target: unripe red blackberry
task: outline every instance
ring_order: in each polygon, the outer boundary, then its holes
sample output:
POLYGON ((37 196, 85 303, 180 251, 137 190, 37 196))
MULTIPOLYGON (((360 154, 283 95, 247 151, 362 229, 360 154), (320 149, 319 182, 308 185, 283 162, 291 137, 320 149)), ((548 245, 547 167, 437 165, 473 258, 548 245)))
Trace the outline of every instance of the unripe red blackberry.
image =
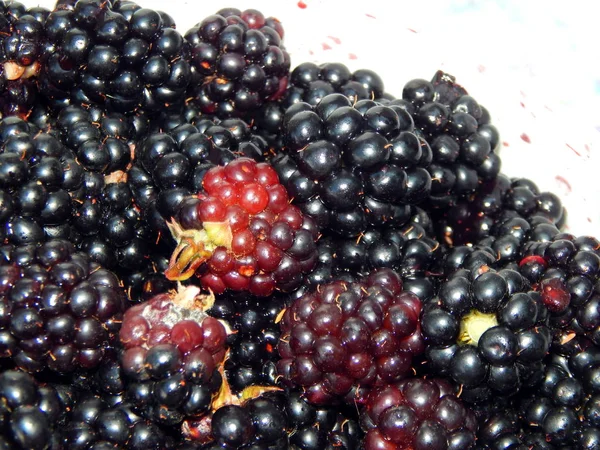
POLYGON ((290 290, 299 286, 305 274, 315 266, 317 260, 316 241, 318 236, 314 221, 301 213, 297 207, 290 205, 288 195, 273 168, 265 163, 259 163, 248 158, 239 158, 223 166, 214 167, 207 171, 202 182, 204 192, 182 206, 176 219, 170 222, 169 228, 178 245, 173 254, 166 275, 171 280, 184 280, 196 274, 204 287, 218 293, 227 290, 250 291, 253 295, 268 296, 275 289, 290 290))

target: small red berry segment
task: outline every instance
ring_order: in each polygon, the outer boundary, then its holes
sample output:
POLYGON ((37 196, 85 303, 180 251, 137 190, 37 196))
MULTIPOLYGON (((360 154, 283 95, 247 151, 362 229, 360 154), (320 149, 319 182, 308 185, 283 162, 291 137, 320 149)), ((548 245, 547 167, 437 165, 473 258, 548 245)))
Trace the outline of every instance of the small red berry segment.
POLYGON ((571 297, 570 293, 566 285, 558 278, 550 278, 542 281, 540 285, 543 303, 552 313, 560 313, 566 310, 570 303, 571 297))
POLYGON ((307 217, 295 206, 289 204, 290 200, 274 169, 268 163, 259 163, 249 158, 239 158, 223 166, 218 166, 208 170, 203 179, 204 193, 199 195, 195 203, 187 202, 179 212, 178 219, 170 222, 169 227, 178 245, 173 254, 165 276, 172 280, 184 280, 196 274, 200 279, 202 285, 216 293, 221 293, 225 290, 248 290, 256 296, 269 296, 275 288, 286 291, 297 287, 303 279, 303 274, 311 270, 316 262, 316 228, 311 218, 307 217), (185 230, 180 224, 187 224, 185 230))
POLYGON ((278 371, 285 381, 292 385, 302 386, 308 401, 315 404, 328 404, 342 400, 351 404, 364 402, 366 396, 373 387, 395 382, 413 373, 412 358, 424 351, 425 345, 421 332, 418 318, 421 310, 421 302, 412 292, 403 292, 400 276, 391 269, 378 269, 363 281, 350 283, 338 281, 322 285, 315 291, 297 299, 283 314, 281 325, 282 332, 278 348, 282 358, 278 363, 278 371))

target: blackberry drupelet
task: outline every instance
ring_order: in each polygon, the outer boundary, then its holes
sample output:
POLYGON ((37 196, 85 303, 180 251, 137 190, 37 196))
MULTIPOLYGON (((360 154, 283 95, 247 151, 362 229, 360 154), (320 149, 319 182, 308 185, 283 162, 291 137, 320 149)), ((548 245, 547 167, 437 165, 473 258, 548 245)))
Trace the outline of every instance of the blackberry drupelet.
POLYGON ((214 303, 214 296, 201 293, 195 286, 180 287, 178 291, 160 294, 147 301, 131 307, 124 315, 120 335, 120 340, 124 350, 120 358, 120 366, 125 377, 127 391, 126 396, 138 413, 151 421, 169 426, 178 425, 185 420, 199 418, 210 411, 214 394, 221 388, 221 369, 225 357, 228 326, 205 313, 214 303))
POLYGON ((248 158, 238 158, 223 166, 211 167, 202 177, 202 192, 185 202, 169 224, 170 232, 177 243, 166 277, 173 280, 184 280, 196 274, 203 286, 217 293, 227 290, 246 291, 258 296, 269 296, 275 289, 290 291, 298 287, 303 281, 303 276, 315 267, 317 256, 315 241, 318 237, 318 231, 314 221, 289 202, 288 194, 281 184, 275 171, 268 163, 260 163, 248 158))
POLYGON ((281 359, 277 364, 279 373, 286 383, 303 387, 307 400, 314 404, 363 403, 371 388, 398 381, 413 373, 413 358, 424 352, 425 346, 419 322, 422 302, 412 293, 402 291, 402 282, 400 276, 390 269, 380 269, 374 271, 362 281, 356 282, 339 281, 321 285, 314 291, 302 296, 286 309, 281 322, 281 335, 278 347, 281 359))
POLYGON ((377 387, 369 395, 364 408, 361 413, 361 423, 366 432, 364 443, 364 450, 389 449, 431 449, 466 450, 475 448, 477 424, 475 416, 455 394, 449 384, 442 380, 418 378, 404 380, 398 383, 377 387))
POLYGON ((203 113, 216 114, 222 118, 246 114, 260 107, 265 101, 279 98, 284 92, 288 82, 290 63, 289 56, 282 45, 283 29, 279 21, 271 17, 265 18, 261 12, 251 9, 243 11, 228 7, 208 17, 186 32, 185 37, 191 48, 191 62, 193 70, 193 97, 203 113))
POLYGON ((18 367, 31 372, 38 372, 47 368, 54 372, 69 373, 81 369, 94 369, 103 363, 105 357, 116 344, 121 323, 128 301, 117 277, 111 272, 90 260, 89 256, 76 250, 69 241, 54 239, 42 244, 7 245, 1 246, 0 274, 2 288, 0 296, 0 354, 2 358, 10 358, 18 367))
POLYGON ((191 70, 187 43, 175 28, 174 20, 164 13, 141 7, 130 1, 121 1, 113 3, 109 1, 82 0, 63 6, 50 14, 46 22, 46 48, 43 58, 40 79, 40 91, 56 110, 68 105, 101 105, 111 111, 126 113, 142 111, 154 114, 166 109, 178 107, 185 96, 186 89, 191 80, 191 70))
POLYGON ((276 154, 271 160, 295 204, 316 220, 323 232, 348 237, 359 236, 368 226, 383 227, 397 227, 405 224, 410 216, 409 206, 427 200, 431 187, 431 178, 426 169, 431 160, 431 150, 428 143, 413 133, 413 123, 404 109, 396 105, 383 105, 370 100, 363 100, 353 103, 341 94, 331 94, 323 98, 315 107, 303 102, 296 103, 287 110, 283 121, 284 151, 276 154))
POLYGON ((37 100, 38 90, 35 80, 40 70, 40 59, 43 49, 44 24, 49 11, 41 7, 26 8, 22 3, 10 1, 1 1, 0 6, 0 118, 12 115, 27 117, 37 100))
POLYGON ((0 448, 16 450, 37 450, 60 449, 60 440, 58 434, 59 427, 65 416, 65 406, 57 392, 52 386, 38 383, 31 375, 16 370, 7 370, 0 373, 0 448))

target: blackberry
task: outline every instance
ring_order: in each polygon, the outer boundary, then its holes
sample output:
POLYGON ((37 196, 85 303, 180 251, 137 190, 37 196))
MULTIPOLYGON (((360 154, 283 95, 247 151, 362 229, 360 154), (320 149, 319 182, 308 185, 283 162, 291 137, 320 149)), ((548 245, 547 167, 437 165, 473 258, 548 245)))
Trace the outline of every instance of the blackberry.
POLYGON ((285 310, 281 323, 281 335, 278 347, 281 359, 277 364, 280 375, 289 384, 302 386, 309 401, 315 404, 330 404, 342 401, 362 403, 371 388, 396 381, 408 376, 412 371, 413 358, 424 352, 424 343, 419 322, 421 302, 414 294, 402 291, 402 282, 400 276, 390 269, 380 269, 372 272, 366 279, 358 282, 347 282, 339 281, 321 285, 314 291, 299 298, 285 310))
POLYGON ((268 392, 257 397, 245 399, 239 404, 222 406, 215 411, 207 426, 207 432, 203 438, 205 445, 200 448, 204 450, 221 448, 244 449, 275 448, 279 449, 330 450, 338 449, 347 450, 358 449, 363 434, 358 423, 355 411, 331 407, 319 407, 309 404, 297 390, 288 392, 268 392))
POLYGON ((246 293, 233 293, 220 295, 215 298, 215 303, 209 312, 212 316, 227 321, 233 331, 228 337, 229 352, 224 366, 229 385, 234 393, 239 393, 249 386, 275 386, 277 375, 275 364, 279 357, 277 348, 280 332, 277 318, 283 309, 291 300, 289 295, 275 293, 268 298, 251 296, 246 293))
POLYGON ((412 119, 404 120, 405 110, 395 105, 386 106, 370 100, 362 100, 352 104, 349 99, 341 94, 330 94, 322 99, 315 107, 303 102, 296 103, 287 110, 283 121, 284 151, 277 154, 272 161, 290 195, 301 209, 315 218, 322 230, 346 237, 358 236, 370 225, 380 227, 396 227, 407 222, 407 205, 416 204, 428 198, 432 180, 426 169, 431 157, 429 145, 414 134, 412 119))
POLYGON ((411 80, 404 86, 402 97, 405 109, 412 114, 418 134, 427 140, 432 150, 431 164, 428 168, 433 181, 431 187, 431 202, 435 205, 447 207, 460 198, 474 193, 482 182, 494 180, 500 171, 501 163, 497 153, 499 144, 499 134, 495 127, 489 123, 489 116, 486 110, 457 83, 451 75, 438 71, 431 82, 420 79, 411 80))
POLYGON ((41 132, 34 126, 17 117, 6 117, 0 121, 0 169, 2 181, 0 183, 0 209, 1 239, 15 245, 40 242, 53 237, 77 240, 77 234, 70 222, 73 212, 73 201, 84 184, 85 170, 76 159, 76 154, 63 145, 53 134, 41 132))
POLYGON ((19 371, 9 370, 0 373, 0 400, 1 404, 0 435, 0 448, 20 450, 45 450, 49 448, 59 448, 59 442, 58 431, 60 423, 64 418, 65 410, 57 391, 50 385, 46 386, 39 383, 30 375, 19 371))
POLYGON ((248 158, 238 158, 223 166, 217 166, 209 169, 202 178, 203 193, 185 203, 168 226, 177 245, 166 273, 167 278, 177 280, 187 279, 196 273, 202 285, 219 294, 227 289, 242 291, 246 290, 255 295, 266 296, 272 293, 275 288, 285 291, 293 290, 302 283, 303 276, 315 266, 317 253, 315 243, 318 237, 316 226, 311 218, 303 215, 297 207, 289 204, 287 192, 281 184, 274 169, 266 163, 258 163, 248 158))
MULTIPOLYGON (((383 81, 375 72, 367 69, 360 69, 352 73, 347 66, 340 63, 329 62, 318 65, 311 62, 306 62, 298 65, 291 71, 287 88, 281 98, 275 101, 268 101, 258 110, 252 114, 254 124, 257 132, 264 136, 274 148, 282 148, 281 131, 286 110, 295 103, 304 102, 315 107, 325 96, 335 93, 339 93, 347 97, 353 103, 362 100, 374 100, 382 104, 393 97, 385 93, 383 81)), ((405 120, 412 120, 409 115, 402 115, 405 120)))
POLYGON ((220 368, 225 357, 228 328, 220 321, 207 315, 205 311, 211 307, 214 300, 213 295, 201 295, 198 288, 191 286, 173 292, 160 294, 147 301, 131 307, 125 314, 120 332, 120 340, 124 350, 119 361, 126 381, 126 396, 139 414, 151 421, 169 426, 179 425, 184 420, 202 416, 210 410, 213 396, 219 389, 222 381, 220 368))
POLYGON ((1 1, 0 6, 0 118, 11 115, 27 116, 33 107, 37 99, 38 91, 35 80, 40 70, 40 59, 43 49, 43 38, 44 24, 49 11, 41 7, 26 8, 23 4, 16 2, 9 2, 1 1))
POLYGON ((188 44, 175 28, 174 20, 164 13, 141 7, 129 1, 111 3, 92 0, 81 0, 62 7, 51 13, 46 21, 45 29, 47 42, 40 77, 40 91, 56 110, 68 105, 101 105, 111 111, 130 113, 140 110, 153 114, 180 104, 191 78, 191 68, 189 63, 188 44))
POLYGON ((0 324, 1 348, 0 355, 4 358, 11 358, 18 367, 31 372, 38 372, 47 368, 54 372, 67 373, 80 369, 93 369, 102 364, 106 354, 115 346, 123 314, 128 302, 116 276, 111 272, 91 261, 88 255, 76 251, 72 244, 64 240, 54 239, 42 244, 30 244, 17 246, 5 245, 1 247, 0 271, 2 282, 0 324))
POLYGON ((470 402, 479 402, 487 400, 493 395, 509 396, 518 392, 522 387, 534 385, 540 378, 545 356, 549 353, 553 333, 548 325, 549 313, 539 292, 533 290, 527 280, 515 270, 508 268, 492 269, 486 262, 496 260, 493 251, 456 247, 451 254, 458 255, 461 249, 471 253, 462 262, 463 267, 451 275, 440 285, 438 295, 424 306, 421 322, 422 331, 427 343, 427 362, 432 372, 449 377, 463 388, 461 397, 470 402))
POLYGON ((278 20, 270 17, 266 19, 261 12, 251 9, 243 11, 228 7, 208 17, 186 32, 185 39, 190 44, 194 83, 197 87, 194 91, 194 98, 203 113, 215 113, 221 117, 228 117, 243 114, 255 110, 268 100, 277 99, 284 91, 287 85, 289 75, 290 59, 282 44, 283 28, 278 20))
POLYGON ((169 448, 167 435, 157 425, 136 415, 128 404, 124 403, 112 406, 99 396, 88 393, 83 395, 77 401, 69 415, 62 433, 62 444, 67 448, 75 450, 84 449, 125 448, 133 450, 140 450, 144 449, 161 450, 169 448))
POLYGON ((447 383, 439 380, 417 378, 404 380, 396 384, 385 385, 372 390, 361 414, 361 422, 366 432, 364 443, 364 450, 387 449, 431 448, 440 449, 475 449, 477 424, 474 413, 468 409, 454 393, 447 383))

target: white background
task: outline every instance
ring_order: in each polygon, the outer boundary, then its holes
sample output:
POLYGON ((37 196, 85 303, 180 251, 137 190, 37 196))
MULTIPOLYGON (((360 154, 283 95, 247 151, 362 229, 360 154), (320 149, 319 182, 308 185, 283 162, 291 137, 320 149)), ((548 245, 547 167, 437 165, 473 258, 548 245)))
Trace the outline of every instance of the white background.
MULTIPOLYGON (((600 236, 600 34, 596 22, 600 9, 595 1, 500 1, 454 0, 446 2, 430 0, 392 1, 379 0, 355 1, 311 0, 250 1, 138 0, 141 6, 167 11, 175 20, 181 33, 222 7, 253 8, 280 19, 285 29, 285 45, 292 57, 292 67, 304 61, 323 62, 343 62, 351 69, 368 68, 377 71, 385 81, 387 92, 399 97, 406 82, 413 78, 431 78, 438 68, 450 73, 482 104, 487 107, 501 133, 503 170, 507 175, 531 178, 543 189, 553 191, 561 197, 569 212, 568 230, 573 233, 600 236)), ((54 1, 22 2, 28 5, 53 6, 54 1)))

